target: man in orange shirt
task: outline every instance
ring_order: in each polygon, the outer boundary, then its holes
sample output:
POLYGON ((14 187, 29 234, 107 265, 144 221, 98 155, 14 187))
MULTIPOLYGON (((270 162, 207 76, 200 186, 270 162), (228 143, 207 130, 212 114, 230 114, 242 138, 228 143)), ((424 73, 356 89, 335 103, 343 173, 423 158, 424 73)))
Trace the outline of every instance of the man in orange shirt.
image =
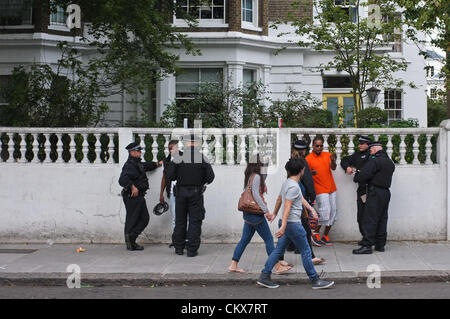
POLYGON ((312 242, 314 245, 319 247, 323 245, 331 246, 332 244, 329 238, 329 233, 337 217, 336 192, 337 189, 334 180, 331 170, 335 170, 337 166, 336 163, 336 154, 327 152, 323 152, 324 138, 316 136, 313 141, 312 152, 306 158, 307 161, 313 175, 316 194, 316 200, 320 217, 319 220, 319 226, 312 234, 312 242), (325 225, 325 230, 322 237, 320 235, 320 229, 322 225, 325 225))

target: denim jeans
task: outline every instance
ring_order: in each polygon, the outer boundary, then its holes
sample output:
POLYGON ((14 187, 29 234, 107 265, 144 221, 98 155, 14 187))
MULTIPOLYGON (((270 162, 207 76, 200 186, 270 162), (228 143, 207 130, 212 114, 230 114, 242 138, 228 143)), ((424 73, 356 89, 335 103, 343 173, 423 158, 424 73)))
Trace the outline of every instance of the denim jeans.
POLYGON ((265 264, 265 267, 262 272, 270 275, 273 268, 278 261, 280 256, 283 255, 290 241, 292 241, 299 250, 301 254, 303 266, 310 280, 314 279, 318 276, 313 264, 312 259, 311 252, 306 236, 306 232, 303 227, 300 221, 298 222, 288 222, 286 228, 285 232, 282 237, 278 239, 277 247, 273 250, 265 264))
POLYGON ((244 224, 241 240, 237 245, 234 251, 232 259, 238 263, 246 247, 250 242, 256 230, 263 240, 264 240, 267 254, 269 255, 273 252, 274 248, 274 243, 272 234, 269 227, 266 219, 264 215, 260 215, 243 212, 244 224))

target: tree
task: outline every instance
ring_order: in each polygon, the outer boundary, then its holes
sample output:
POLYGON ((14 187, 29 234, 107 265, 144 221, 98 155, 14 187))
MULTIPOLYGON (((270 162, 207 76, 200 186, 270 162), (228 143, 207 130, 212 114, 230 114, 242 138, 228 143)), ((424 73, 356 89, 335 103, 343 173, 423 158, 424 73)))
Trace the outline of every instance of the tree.
MULTIPOLYGON (((80 6, 84 23, 84 35, 80 39, 88 46, 98 54, 92 56, 92 52, 86 51, 90 59, 84 67, 86 71, 101 74, 100 85, 112 95, 124 91, 146 90, 156 80, 162 79, 165 75, 175 73, 178 55, 169 51, 175 48, 185 48, 187 54, 200 54, 199 50, 194 48, 190 40, 171 24, 170 20, 175 13, 178 18, 186 20, 190 26, 196 26, 196 21, 185 12, 180 5, 179 1, 141 0, 52 0, 49 10, 55 12, 57 5, 65 8, 70 4, 76 4, 80 6)), ((197 0, 190 3, 201 3, 203 0, 197 0)), ((80 55, 84 53, 80 50, 80 55)))
MULTIPOLYGON (((379 87, 400 87, 405 84, 403 80, 394 78, 392 73, 407 69, 405 60, 394 60, 387 52, 387 41, 400 41, 400 35, 398 31, 401 27, 401 18, 395 11, 394 1, 386 0, 376 1, 379 9, 379 15, 383 19, 375 21, 361 18, 359 11, 368 5, 368 1, 338 1, 342 4, 351 4, 351 7, 344 7, 331 0, 313 0, 312 5, 314 9, 314 21, 311 17, 301 18, 296 18, 291 15, 287 22, 277 21, 273 27, 277 28, 280 23, 290 22, 295 28, 295 33, 302 39, 296 42, 300 47, 308 47, 320 52, 335 52, 333 58, 327 63, 319 65, 316 69, 323 68, 327 70, 333 69, 345 71, 350 77, 355 108, 354 115, 358 113, 358 103, 361 110, 364 109, 363 95, 368 85, 379 87)), ((300 3, 296 1, 293 5, 294 10, 298 10, 300 3)), ((374 15, 373 8, 369 6, 369 14, 374 15)))
POLYGON ((4 86, 0 87, 0 93, 7 104, 0 109, 0 125, 4 126, 45 127, 73 127, 94 126, 99 122, 101 115, 107 111, 107 105, 99 100, 105 96, 98 84, 98 74, 86 72, 80 66, 81 62, 74 56, 77 51, 69 47, 64 43, 59 43, 62 54, 58 62, 58 67, 54 70, 50 65, 33 63, 30 68, 19 66, 14 68, 10 80, 4 86))
POLYGON ((432 44, 440 48, 446 52, 446 63, 443 69, 446 76, 447 96, 446 100, 447 106, 447 118, 450 118, 449 80, 450 74, 450 18, 449 16, 450 0, 429 0, 425 1, 419 0, 397 0, 398 5, 404 9, 403 14, 405 18, 405 22, 409 25, 408 36, 414 40, 417 40, 416 34, 416 30, 421 30, 429 33, 433 33, 432 38, 432 44))

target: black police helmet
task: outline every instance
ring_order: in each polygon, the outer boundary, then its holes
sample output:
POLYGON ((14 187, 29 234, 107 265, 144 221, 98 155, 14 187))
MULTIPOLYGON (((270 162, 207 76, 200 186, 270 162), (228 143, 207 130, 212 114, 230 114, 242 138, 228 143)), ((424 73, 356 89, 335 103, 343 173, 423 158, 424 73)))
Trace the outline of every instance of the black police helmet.
POLYGON ((159 216, 168 211, 169 207, 168 203, 164 201, 162 204, 161 202, 156 205, 153 210, 154 214, 159 216))

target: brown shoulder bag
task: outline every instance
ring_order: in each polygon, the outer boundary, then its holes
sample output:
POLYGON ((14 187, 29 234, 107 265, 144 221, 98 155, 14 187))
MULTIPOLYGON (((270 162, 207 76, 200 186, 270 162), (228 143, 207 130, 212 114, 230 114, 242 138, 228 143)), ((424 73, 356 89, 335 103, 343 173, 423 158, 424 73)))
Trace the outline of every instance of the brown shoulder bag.
MULTIPOLYGON (((258 214, 265 214, 265 213, 257 203, 254 199, 252 193, 252 185, 255 174, 253 174, 250 179, 246 188, 243 193, 242 193, 238 203, 238 210, 241 211, 249 213, 258 214)), ((261 193, 261 196, 265 205, 266 203, 261 193)))

